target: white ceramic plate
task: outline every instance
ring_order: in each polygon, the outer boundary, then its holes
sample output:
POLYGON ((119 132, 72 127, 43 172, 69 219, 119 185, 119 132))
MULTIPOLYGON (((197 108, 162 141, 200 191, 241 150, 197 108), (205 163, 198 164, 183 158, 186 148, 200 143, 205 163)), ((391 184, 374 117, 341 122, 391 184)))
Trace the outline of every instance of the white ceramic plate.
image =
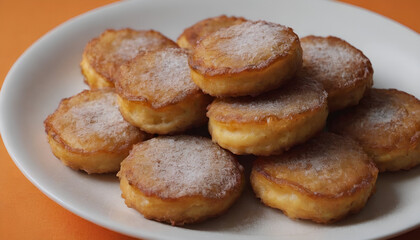
POLYGON ((277 239, 281 238, 294 239, 355 239, 378 238, 397 234, 420 225, 420 168, 393 174, 381 174, 378 180, 377 191, 360 213, 333 225, 318 225, 303 221, 292 221, 278 211, 265 207, 257 201, 249 189, 227 214, 201 224, 181 228, 146 220, 137 212, 126 207, 121 197, 117 178, 113 175, 93 176, 74 171, 64 166, 52 155, 44 133, 43 120, 57 108, 60 99, 76 94, 85 88, 79 68, 79 63, 84 46, 89 40, 108 28, 132 27, 138 29, 155 29, 174 39, 188 26, 203 18, 224 14, 231 14, 253 19, 264 19, 293 27, 301 37, 310 34, 339 36, 361 49, 371 60, 375 69, 374 79, 376 87, 402 89, 420 98, 420 39, 419 35, 396 23, 375 14, 339 3, 323 1, 279 1, 275 0, 253 1, 236 0, 232 1, 221 0, 201 1, 188 0, 176 1, 153 0, 120 2, 98 9, 68 21, 44 36, 25 52, 11 69, 5 80, 0 97, 0 128, 4 142, 12 158, 25 176, 47 195, 64 207, 84 218, 107 228, 132 236, 163 239, 277 239))

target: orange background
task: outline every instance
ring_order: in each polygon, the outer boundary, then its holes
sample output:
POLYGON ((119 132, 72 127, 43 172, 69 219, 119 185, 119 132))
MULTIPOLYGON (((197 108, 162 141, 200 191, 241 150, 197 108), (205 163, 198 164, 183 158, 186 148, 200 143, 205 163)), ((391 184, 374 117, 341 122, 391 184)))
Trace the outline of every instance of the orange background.
MULTIPOLYGON (((0 239, 82 239, 132 239, 132 238, 110 231, 87 221, 77 216, 63 208, 44 195, 26 179, 14 164, 5 149, 2 140, 0 140, 0 197, 0 239)), ((35 41, 47 32, 59 24, 71 18, 94 8, 113 2, 113 0, 76 0, 68 1, 46 0, 9 0, 0 0, 0 80, 1 84, 12 65, 23 52, 35 41)), ((420 33, 420 0, 392 0, 388 1, 378 0, 344 0, 344 1, 373 11, 393 19, 420 33)), ((398 237, 397 239, 420 239, 420 228, 398 237)))

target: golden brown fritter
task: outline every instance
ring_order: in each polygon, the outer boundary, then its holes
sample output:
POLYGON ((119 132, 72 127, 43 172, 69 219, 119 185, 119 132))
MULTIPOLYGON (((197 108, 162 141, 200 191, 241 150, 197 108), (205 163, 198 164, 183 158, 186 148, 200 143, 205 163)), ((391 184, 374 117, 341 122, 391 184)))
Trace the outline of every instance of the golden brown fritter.
POLYGON ((278 154, 297 144, 304 142, 320 131, 325 125, 328 113, 327 102, 327 94, 319 83, 308 79, 296 78, 285 86, 279 89, 254 98, 248 97, 216 99, 208 108, 207 116, 209 117, 209 130, 212 136, 213 141, 236 154, 243 154, 266 155, 278 154))
POLYGON ((203 91, 213 96, 221 97, 224 96, 243 96, 250 95, 254 96, 259 94, 279 87, 292 78, 301 65, 302 61, 302 51, 298 37, 291 28, 278 24, 261 21, 254 22, 248 21, 226 28, 221 29, 203 38, 198 44, 189 58, 192 79, 203 91))
POLYGON ((359 105, 339 113, 334 118, 330 120, 329 124, 331 131, 350 137, 358 141, 365 150, 372 158, 380 171, 396 171, 402 169, 408 169, 417 165, 420 163, 420 101, 413 96, 401 91, 393 89, 371 89, 366 96, 361 100, 359 105))
POLYGON ((85 48, 82 59, 81 66, 82 72, 85 77, 86 83, 92 88, 113 87, 118 70, 121 65, 132 59, 136 56, 146 51, 161 49, 168 47, 177 47, 176 43, 162 35, 162 34, 153 30, 141 31, 125 28, 127 29, 115 30, 107 30, 104 32, 97 38, 92 39, 85 48))
POLYGON ((251 183, 257 197, 261 199, 265 205, 282 210, 284 214, 293 219, 306 219, 321 223, 330 223, 338 220, 351 213, 355 213, 362 209, 368 199, 373 192, 377 177, 378 170, 365 152, 354 140, 331 133, 323 133, 303 144, 295 147, 282 155, 258 158, 254 163, 251 174, 251 183))
POLYGON ((313 79, 322 83, 328 94, 328 103, 330 111, 334 111, 358 104, 367 89, 371 88, 373 84, 373 69, 369 60, 362 52, 345 41, 336 37, 331 36, 327 37, 308 36, 300 39, 303 52, 303 62, 302 69, 298 74, 313 79))
POLYGON ((147 135, 124 120, 118 109, 116 93, 111 89, 105 88, 90 91, 86 90, 72 97, 68 98, 62 100, 58 108, 53 114, 49 115, 45 121, 45 130, 54 155, 58 158, 66 165, 77 170, 83 170, 89 173, 100 173, 115 172, 119 170, 120 162, 127 156, 132 145, 147 138, 147 135))
POLYGON ((163 137, 155 138, 134 146, 128 157, 122 162, 120 171, 118 175, 120 179, 122 194, 126 204, 143 214, 145 218, 171 223, 173 225, 181 225, 199 222, 211 217, 217 216, 225 212, 236 200, 240 195, 244 186, 244 177, 243 168, 232 155, 215 144, 209 139, 203 137, 181 136, 163 137))
POLYGON ((119 101, 120 110, 126 120, 136 126, 149 133, 166 134, 181 132, 189 128, 199 126, 204 124, 208 121, 205 115, 207 106, 211 101, 211 97, 203 93, 194 83, 191 79, 190 72, 187 61, 188 57, 186 51, 180 48, 168 48, 160 50, 151 51, 137 57, 121 67, 116 83, 116 89, 119 96, 119 101))

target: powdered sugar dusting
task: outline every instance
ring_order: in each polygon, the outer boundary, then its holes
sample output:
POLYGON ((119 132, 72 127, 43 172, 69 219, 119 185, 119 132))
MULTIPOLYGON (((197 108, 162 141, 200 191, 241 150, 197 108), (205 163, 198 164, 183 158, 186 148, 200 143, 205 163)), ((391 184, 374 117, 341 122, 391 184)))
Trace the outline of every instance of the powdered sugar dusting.
POLYGON ((139 185, 143 191, 149 191, 163 198, 176 198, 185 196, 202 195, 206 197, 215 198, 224 197, 227 192, 238 186, 240 179, 241 171, 235 163, 234 157, 206 138, 187 136, 175 136, 171 137, 163 137, 155 138, 135 146, 127 159, 122 163, 121 174, 125 174, 127 178, 132 184, 139 185), (130 175, 126 174, 130 170, 130 175))
POLYGON ((401 113, 400 110, 403 110, 392 105, 388 106, 387 106, 381 105, 383 106, 379 106, 376 108, 371 109, 371 111, 366 112, 365 118, 366 122, 374 124, 382 123, 380 124, 390 123, 394 121, 396 121, 401 117, 401 113))
POLYGON ((330 127, 332 131, 345 135, 350 136, 362 144, 365 148, 376 149, 380 148, 387 149, 405 149, 412 144, 419 129, 420 123, 420 111, 413 111, 413 109, 420 109, 420 107, 414 97, 400 91, 389 89, 370 89, 367 95, 362 99, 358 105, 343 112, 331 120, 330 127))
POLYGON ((188 66, 188 57, 184 49, 172 48, 167 48, 162 50, 151 52, 135 60, 121 70, 124 80, 121 86, 123 91, 129 95, 141 97, 148 100, 153 106, 157 108, 169 103, 176 102, 183 99, 187 95, 192 92, 200 90, 192 80, 190 74, 190 70, 188 66))
POLYGON ((116 96, 112 93, 107 93, 103 98, 95 99, 95 100, 83 103, 79 106, 74 107, 70 109, 67 114, 75 121, 77 130, 77 136, 82 138, 96 133, 100 138, 111 137, 116 138, 120 134, 124 134, 124 131, 129 125, 122 117, 118 109, 116 102, 116 96))
POLYGON ((176 91, 180 92, 186 89, 196 89, 197 87, 192 81, 190 75, 190 71, 188 65, 188 59, 187 55, 182 50, 173 48, 162 51, 157 52, 155 55, 155 62, 151 64, 146 66, 147 71, 143 72, 138 78, 144 79, 149 88, 152 92, 156 92, 156 90, 163 88, 169 88, 176 91))
POLYGON ((210 40, 217 40, 217 42, 213 42, 206 39, 202 41, 205 46, 210 48, 210 52, 215 50, 218 54, 208 56, 213 65, 217 67, 231 67, 251 65, 258 67, 258 64, 276 58, 280 55, 287 54, 291 47, 293 42, 297 39, 297 35, 287 32, 288 28, 279 24, 267 23, 262 21, 254 22, 249 21, 243 23, 219 30, 211 35, 212 36, 210 40), (224 61, 225 58, 231 59, 228 62, 224 61))
POLYGON ((404 107, 393 99, 390 95, 384 94, 380 92, 374 91, 370 91, 368 96, 362 100, 361 105, 362 106, 361 110, 362 114, 359 120, 361 124, 366 124, 372 127, 379 124, 383 126, 384 124, 388 125, 393 122, 400 121, 407 116, 407 112, 404 107))
POLYGON ((100 37, 95 39, 90 42, 85 50, 84 56, 86 56, 90 65, 99 73, 113 83, 116 79, 118 70, 121 65, 129 61, 142 52, 150 51, 168 47, 176 47, 175 43, 161 34, 152 30, 146 31, 138 31, 130 29, 123 29, 119 30, 106 30, 100 37))
POLYGON ((183 46, 191 49, 195 47, 200 40, 206 36, 223 28, 229 27, 246 21, 246 19, 239 17, 227 17, 226 15, 222 15, 218 17, 209 18, 201 21, 184 30, 183 34, 179 38, 183 37, 189 43, 188 46, 183 46))
POLYGON ((221 100, 214 102, 210 107, 208 115, 214 117, 218 120, 233 118, 240 121, 242 120, 247 121, 251 120, 258 121, 265 119, 269 117, 286 118, 318 107, 326 104, 327 95, 318 82, 307 79, 293 79, 291 83, 280 89, 269 93, 263 94, 255 98, 246 97, 221 100))
POLYGON ((132 38, 126 38, 119 42, 115 41, 112 43, 115 50, 114 55, 126 61, 130 60, 136 56, 140 51, 144 51, 148 50, 147 48, 154 44, 159 45, 162 40, 155 39, 148 36, 143 35, 139 35, 132 38))
POLYGON ((328 38, 316 38, 310 41, 301 40, 301 44, 303 51, 303 74, 304 74, 323 83, 327 91, 334 87, 344 87, 352 84, 357 80, 361 78, 366 78, 371 72, 369 60, 360 52, 343 41, 338 42, 334 42, 328 38))
POLYGON ((368 158, 361 148, 353 140, 329 133, 322 133, 321 135, 300 146, 294 148, 283 155, 276 157, 270 157, 272 162, 268 166, 267 171, 273 171, 277 179, 285 179, 294 181, 317 193, 333 192, 343 194, 342 189, 351 189, 351 187, 361 183, 360 181, 365 175, 369 174, 369 168, 367 168, 368 158))
POLYGON ((73 105, 69 110, 58 116, 55 120, 55 124, 61 128, 63 128, 63 136, 67 136, 67 134, 71 134, 72 138, 76 138, 78 143, 80 143, 80 147, 84 147, 83 143, 90 142, 94 139, 97 139, 98 144, 106 145, 110 142, 117 143, 125 143, 126 140, 131 141, 137 137, 140 133, 139 130, 125 121, 119 112, 115 93, 111 91, 107 92, 98 90, 94 92, 84 92, 80 95, 74 97, 69 101, 77 101, 78 105, 73 105), (83 101, 85 97, 89 97, 89 100, 83 101), (66 126, 62 124, 70 124, 70 126, 66 126))

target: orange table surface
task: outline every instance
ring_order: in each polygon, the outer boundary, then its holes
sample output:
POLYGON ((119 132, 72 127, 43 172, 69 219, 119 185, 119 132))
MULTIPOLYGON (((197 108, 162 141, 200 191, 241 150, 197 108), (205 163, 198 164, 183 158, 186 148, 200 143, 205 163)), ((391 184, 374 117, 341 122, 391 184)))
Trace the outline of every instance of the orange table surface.
MULTIPOLYGON (((0 142, 0 168, 2 172, 0 176, 0 239, 10 240, 23 239, 134 239, 98 226, 77 216, 63 208, 51 200, 27 180, 14 164, 7 152, 1 139, 0 142)), ((35 41, 51 29, 71 18, 87 11, 114 1, 110 0, 77 0, 67 1, 45 0, 0 0, 0 80, 2 84, 5 77, 12 65, 23 52, 35 41)), ((391 0, 387 1, 379 0, 343 0, 345 2, 365 8, 383 15, 395 20, 417 32, 420 32, 420 0, 391 0)), ((420 227, 394 239, 420 239, 420 227)))

